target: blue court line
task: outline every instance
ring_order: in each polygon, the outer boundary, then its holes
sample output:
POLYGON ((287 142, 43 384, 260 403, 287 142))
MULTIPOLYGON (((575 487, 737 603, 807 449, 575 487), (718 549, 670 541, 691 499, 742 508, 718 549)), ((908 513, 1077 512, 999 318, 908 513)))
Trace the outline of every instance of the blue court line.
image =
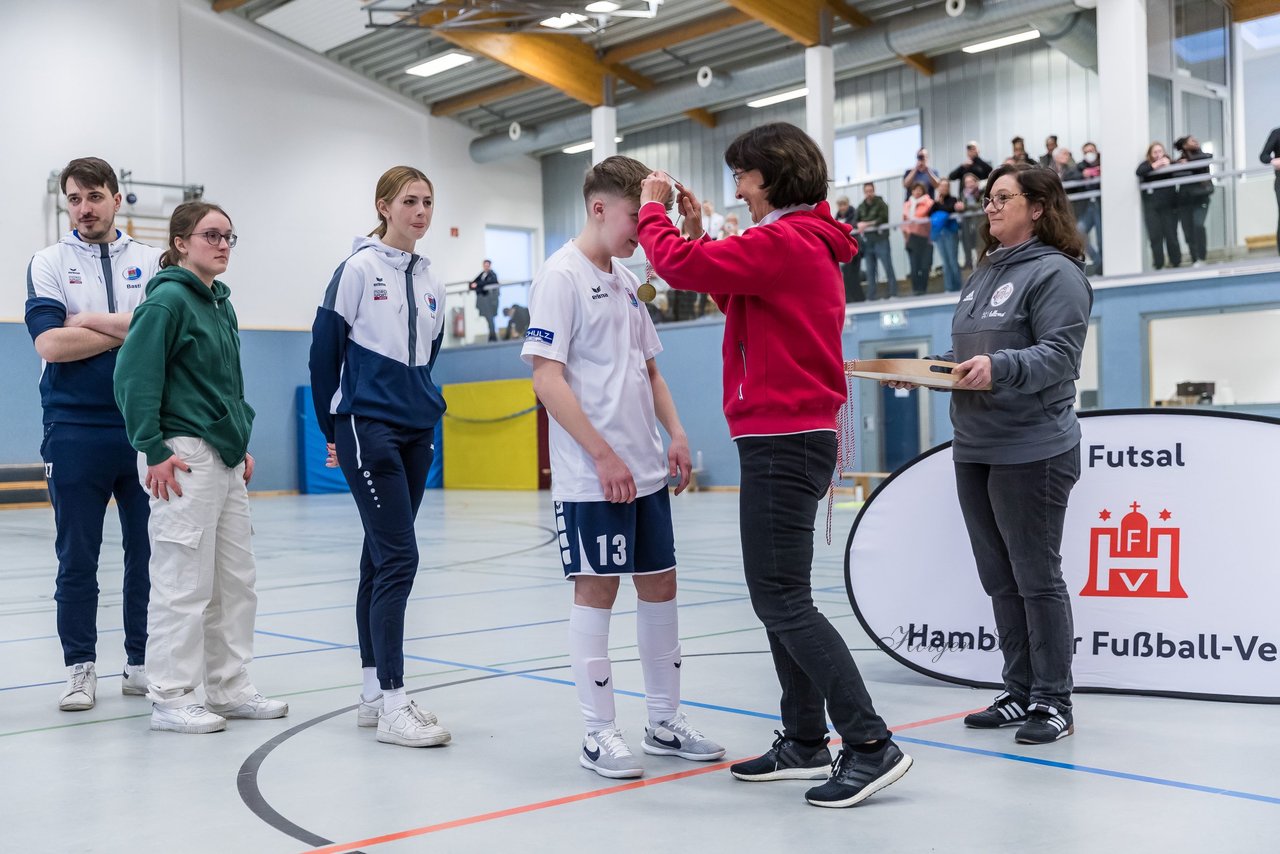
POLYGON ((895 735, 893 740, 931 747, 1037 765, 1156 785, 1280 805, 1280 797, 1276 797, 1137 774, 1044 759, 904 736, 895 735))
MULTIPOLYGON (((289 656, 342 649, 357 649, 359 644, 344 644, 318 639, 272 632, 256 628, 255 634, 294 640, 305 643, 320 645, 324 649, 307 649, 259 655, 254 656, 255 660, 289 656)), ((521 624, 516 624, 405 638, 405 642, 496 632, 520 628, 567 623, 569 618, 521 624)), ((749 597, 737 596, 728 598, 698 602, 683 603, 677 606, 682 609, 744 600, 749 597)), ((66 680, 53 681, 0 687, 0 692, 60 685, 66 680)), ((633 609, 624 611, 615 611, 614 615, 632 615, 637 612, 633 609)), ((122 674, 99 674, 99 679, 122 675, 122 674)), ((342 607, 355 607, 351 605, 342 607)))

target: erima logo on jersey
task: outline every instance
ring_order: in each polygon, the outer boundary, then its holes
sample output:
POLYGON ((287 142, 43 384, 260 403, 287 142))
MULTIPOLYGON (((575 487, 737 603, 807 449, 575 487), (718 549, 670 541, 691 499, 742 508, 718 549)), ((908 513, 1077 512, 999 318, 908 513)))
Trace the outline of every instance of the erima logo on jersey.
POLYGON ((592 294, 591 299, 596 300, 610 297, 609 293, 602 290, 602 286, 592 287, 592 294))
POLYGON ((529 328, 525 335, 525 340, 537 342, 549 345, 553 344, 554 340, 554 332, 549 330, 538 328, 529 328))
POLYGON ((141 278, 142 272, 139 267, 134 266, 126 269, 124 273, 124 278, 129 281, 135 281, 141 278))
POLYGON ((75 285, 82 284, 82 276, 79 270, 73 267, 68 270, 68 284, 75 285))

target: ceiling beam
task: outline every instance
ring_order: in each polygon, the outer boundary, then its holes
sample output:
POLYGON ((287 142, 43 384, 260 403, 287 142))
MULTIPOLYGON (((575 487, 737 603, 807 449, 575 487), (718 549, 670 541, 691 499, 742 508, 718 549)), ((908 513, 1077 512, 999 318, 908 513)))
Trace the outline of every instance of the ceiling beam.
POLYGON ((236 9, 246 4, 250 0, 213 0, 212 7, 215 12, 220 13, 236 9))
MULTIPOLYGON (((449 29, 434 30, 435 35, 457 46, 503 64, 592 107, 601 105, 604 101, 605 77, 616 73, 598 59, 594 50, 582 41, 570 35, 545 33, 507 33, 477 32, 449 29)), ((649 81, 630 71, 627 81, 638 86, 636 79, 649 81)))
POLYGON ((464 111, 530 91, 544 85, 539 81, 525 76, 488 87, 438 101, 431 105, 431 114, 437 116, 451 116, 464 111))
POLYGON ((825 0, 824 4, 826 8, 849 23, 859 27, 871 27, 874 23, 869 17, 859 11, 850 4, 844 0, 825 0))
POLYGON ((1280 0, 1235 0, 1231 5, 1232 11, 1231 18, 1234 23, 1242 23, 1280 13, 1280 0))
POLYGON ((765 24, 778 32, 807 47, 822 44, 822 31, 820 17, 821 7, 825 7, 826 0, 724 0, 731 6, 765 24))
POLYGON ((692 120, 697 122, 708 128, 715 128, 718 123, 716 116, 709 111, 703 108, 696 108, 685 112, 685 115, 692 120))
POLYGON ((686 24, 674 26, 631 41, 622 43, 606 50, 602 59, 608 64, 619 63, 675 45, 719 32, 725 29, 753 21, 752 17, 736 9, 727 9, 686 24))
POLYGON ((935 67, 934 60, 922 53, 917 53, 908 55, 900 55, 900 59, 907 65, 913 68, 918 72, 926 76, 933 76, 935 72, 935 67))

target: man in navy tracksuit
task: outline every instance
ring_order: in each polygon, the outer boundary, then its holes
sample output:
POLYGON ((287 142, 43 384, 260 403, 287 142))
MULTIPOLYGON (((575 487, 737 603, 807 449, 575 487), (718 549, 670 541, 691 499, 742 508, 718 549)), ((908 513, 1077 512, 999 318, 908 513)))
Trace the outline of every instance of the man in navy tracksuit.
POLYGON ((55 516, 58 569, 56 582, 57 624, 68 675, 59 706, 64 711, 90 710, 95 704, 98 587, 97 572, 107 503, 115 497, 120 518, 124 548, 123 615, 126 657, 122 693, 139 696, 146 695, 144 664, 149 583, 148 499, 137 477, 137 457, 126 436, 123 420, 114 400, 113 377, 117 351, 127 333, 133 310, 142 300, 144 287, 157 270, 160 250, 135 242, 115 228, 115 217, 121 203, 116 176, 110 165, 96 157, 72 160, 59 176, 73 230, 57 243, 35 254, 28 265, 25 322, 44 363, 40 385, 44 419, 44 438, 41 451, 55 516))

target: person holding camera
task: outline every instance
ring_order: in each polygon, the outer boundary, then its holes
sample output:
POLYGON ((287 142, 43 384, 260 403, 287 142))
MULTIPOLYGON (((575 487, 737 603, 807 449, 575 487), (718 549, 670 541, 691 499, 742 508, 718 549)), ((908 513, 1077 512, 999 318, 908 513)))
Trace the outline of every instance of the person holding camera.
POLYGON ((927 149, 922 148, 918 151, 916 164, 904 173, 903 184, 905 191, 904 199, 910 199, 914 185, 918 183, 922 185, 927 196, 932 200, 941 174, 929 166, 927 149))

